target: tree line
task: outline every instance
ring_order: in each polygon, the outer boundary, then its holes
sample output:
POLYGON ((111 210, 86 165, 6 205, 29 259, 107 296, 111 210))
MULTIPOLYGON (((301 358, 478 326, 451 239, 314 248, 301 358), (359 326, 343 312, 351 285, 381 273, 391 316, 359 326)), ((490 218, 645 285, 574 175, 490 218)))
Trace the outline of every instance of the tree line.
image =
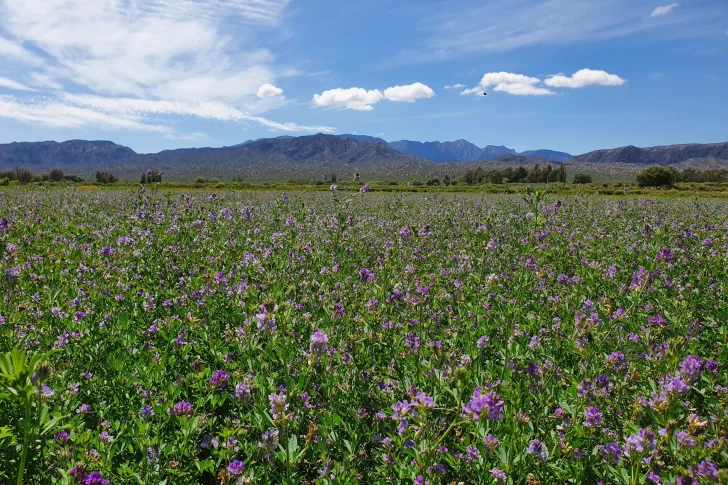
POLYGON ((468 170, 463 174, 462 181, 469 185, 488 183, 494 184, 509 183, 543 183, 566 182, 566 171, 564 166, 562 165, 555 169, 549 164, 543 167, 537 164, 530 169, 520 166, 516 168, 510 167, 503 169, 485 170, 481 167, 472 170, 468 170))

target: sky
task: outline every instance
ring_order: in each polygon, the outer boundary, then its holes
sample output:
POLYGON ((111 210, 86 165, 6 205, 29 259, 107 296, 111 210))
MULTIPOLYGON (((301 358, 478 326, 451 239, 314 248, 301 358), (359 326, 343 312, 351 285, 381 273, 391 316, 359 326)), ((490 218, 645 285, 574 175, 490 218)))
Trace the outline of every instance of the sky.
POLYGON ((728 0, 687 0, 673 3, 665 0, 231 0, 0 0, 0 142, 83 139, 110 140, 144 153, 183 147, 228 146, 251 139, 321 133, 373 135, 389 140, 446 141, 466 139, 480 146, 502 144, 520 151, 545 148, 578 154, 600 148, 728 141, 728 0))

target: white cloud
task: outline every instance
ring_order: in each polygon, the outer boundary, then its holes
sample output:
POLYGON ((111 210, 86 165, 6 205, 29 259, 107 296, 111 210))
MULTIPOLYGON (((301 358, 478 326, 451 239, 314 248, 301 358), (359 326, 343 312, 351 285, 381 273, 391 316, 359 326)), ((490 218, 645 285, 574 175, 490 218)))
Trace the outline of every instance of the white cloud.
POLYGON ((373 110, 373 105, 385 98, 379 89, 369 90, 356 87, 346 89, 338 88, 325 91, 320 94, 313 95, 313 103, 317 106, 323 107, 330 106, 362 111, 369 111, 373 110))
POLYGON ((266 83, 266 84, 261 85, 257 92, 257 97, 262 99, 282 95, 283 89, 277 87, 271 84, 266 83))
POLYGON ((172 129, 161 125, 171 120, 162 117, 185 116, 233 122, 258 123, 271 129, 292 132, 333 132, 333 127, 300 125, 296 123, 274 121, 258 115, 286 103, 281 90, 274 85, 277 70, 274 56, 256 40, 258 31, 279 26, 289 0, 0 0, 0 30, 9 37, 0 37, 0 59, 17 59, 32 66, 24 71, 24 77, 33 88, 2 78, 3 87, 59 91, 71 84, 86 95, 61 94, 30 99, 4 97, 0 106, 0 117, 55 127, 103 126, 108 128, 154 131, 177 137, 172 129), (231 35, 230 25, 236 25, 235 35, 231 35))
POLYGON ((651 17, 658 17, 666 15, 679 5, 678 3, 674 3, 667 5, 658 7, 653 10, 651 14, 651 17))
POLYGON ((480 81, 480 86, 484 88, 504 83, 513 83, 531 85, 541 82, 538 78, 530 77, 525 75, 506 72, 493 72, 491 73, 486 73, 480 81))
POLYGON ((233 102, 255 95, 260 85, 274 82, 273 57, 266 49, 253 47, 253 36, 258 30, 278 25, 289 0, 45 0, 41 1, 3 0, 0 4, 0 28, 18 41, 0 40, 0 53, 22 58, 27 52, 21 43, 43 52, 47 59, 41 72, 66 79, 100 94, 175 99, 223 100, 233 102), (243 38, 230 36, 226 26, 232 22, 246 25, 243 38))
POLYGON ((419 99, 434 97, 434 92, 430 87, 418 82, 410 85, 388 87, 383 92, 378 89, 368 90, 363 88, 355 87, 345 89, 339 88, 328 90, 313 96, 313 102, 315 106, 326 107, 336 107, 344 109, 349 109, 361 111, 369 111, 373 110, 373 105, 383 100, 395 102, 413 102, 419 99))
POLYGON ((533 96, 550 95, 556 94, 554 92, 544 88, 534 86, 534 85, 526 83, 517 83, 500 83, 495 86, 494 91, 503 92, 514 95, 526 96, 529 95, 533 96))
MULTIPOLYGON (((0 58, 11 58, 19 61, 24 64, 38 65, 41 61, 39 57, 31 53, 21 45, 19 43, 13 42, 0 36, 0 58)), ((0 26, 2 23, 0 20, 0 26)))
POLYGON ((576 88, 580 88, 591 85, 612 86, 622 86, 627 81, 618 76, 601 70, 582 69, 569 77, 559 74, 548 78, 543 82, 547 85, 553 87, 576 88))
POLYGON ((384 96, 387 100, 395 102, 413 102, 418 99, 426 99, 434 96, 434 92, 430 87, 418 82, 410 85, 398 86, 391 87, 384 90, 384 96))
POLYGON ((35 90, 23 84, 8 78, 0 76, 0 88, 5 88, 17 91, 33 91, 35 90))
POLYGON ((0 117, 31 123, 35 123, 54 128, 79 128, 91 126, 113 129, 127 129, 165 133, 171 133, 170 129, 164 126, 143 123, 136 120, 107 114, 94 110, 71 105, 57 100, 41 99, 31 103, 19 101, 11 96, 0 96, 0 117))
POLYGON ((488 0, 459 0, 455 2, 427 2, 427 7, 412 9, 413 15, 419 15, 417 44, 399 53, 396 62, 423 62, 435 60, 448 60, 458 56, 471 56, 485 52, 502 52, 537 45, 562 45, 591 42, 628 36, 649 30, 663 36, 686 35, 712 35, 725 30, 721 8, 708 2, 699 2, 682 16, 667 15, 651 19, 644 3, 633 0, 488 0), (701 28, 690 34, 674 27, 681 24, 692 25, 697 23, 701 28), (456 3, 458 8, 451 8, 456 3))
POLYGON ((536 96, 543 95, 551 95, 555 93, 545 88, 535 86, 542 81, 537 78, 515 73, 505 72, 493 72, 484 74, 478 86, 468 89, 462 90, 461 95, 475 94, 479 95, 490 87, 494 85, 493 91, 503 92, 514 95, 519 95, 523 96, 528 95, 536 96))
POLYGON ((327 126, 311 126, 288 122, 279 122, 251 114, 218 102, 193 102, 149 100, 130 98, 115 98, 92 95, 78 95, 66 94, 59 98, 43 97, 22 100, 11 96, 0 96, 0 117, 58 128, 79 128, 91 126, 113 129, 136 130, 157 132, 176 137, 174 130, 166 126, 148 122, 151 118, 159 123, 162 116, 190 116, 203 119, 232 122, 254 122, 275 130, 290 132, 335 132, 334 128, 327 126))
POLYGON ((463 84, 458 83, 453 85, 447 85, 443 87, 446 89, 460 89, 465 87, 467 87, 463 84))

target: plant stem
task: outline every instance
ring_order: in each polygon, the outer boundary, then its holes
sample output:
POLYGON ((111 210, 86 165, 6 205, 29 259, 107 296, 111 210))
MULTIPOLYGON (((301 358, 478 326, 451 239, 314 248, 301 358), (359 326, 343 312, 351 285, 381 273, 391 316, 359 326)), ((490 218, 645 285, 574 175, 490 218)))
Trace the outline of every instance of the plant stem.
POLYGON ((21 453, 21 459, 19 468, 18 472, 17 485, 23 485, 23 480, 31 434, 30 423, 30 408, 31 404, 29 400, 26 399, 25 404, 25 416, 24 429, 25 427, 23 446, 21 453))

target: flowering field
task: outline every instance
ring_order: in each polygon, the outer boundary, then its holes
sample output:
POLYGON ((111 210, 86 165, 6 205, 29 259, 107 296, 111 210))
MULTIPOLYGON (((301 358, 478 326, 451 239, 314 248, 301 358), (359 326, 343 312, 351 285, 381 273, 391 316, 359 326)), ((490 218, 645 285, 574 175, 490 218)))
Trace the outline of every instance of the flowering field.
POLYGON ((728 345, 726 293, 728 206, 725 202, 586 198, 553 199, 461 196, 350 194, 160 194, 152 192, 76 193, 0 192, 0 350, 0 483, 166 484, 223 483, 501 484, 724 483, 728 480, 728 345))

